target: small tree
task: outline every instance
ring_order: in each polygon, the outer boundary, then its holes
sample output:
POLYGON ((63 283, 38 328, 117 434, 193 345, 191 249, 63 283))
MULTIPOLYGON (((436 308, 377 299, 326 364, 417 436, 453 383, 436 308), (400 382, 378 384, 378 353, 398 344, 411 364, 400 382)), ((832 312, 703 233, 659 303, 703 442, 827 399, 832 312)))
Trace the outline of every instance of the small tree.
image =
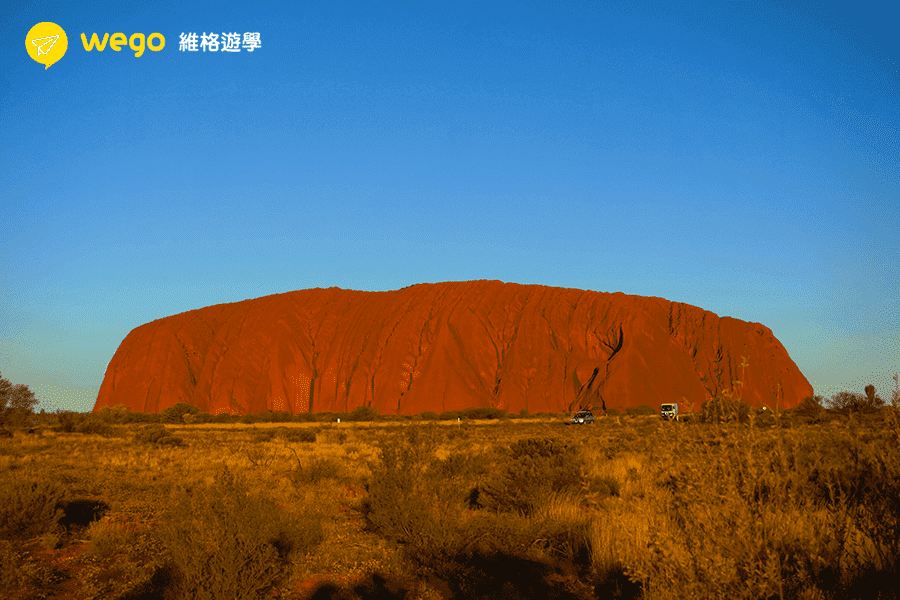
POLYGON ((884 401, 876 395, 874 386, 870 385, 865 387, 866 395, 862 394, 843 391, 837 393, 833 395, 829 403, 830 407, 844 414, 848 414, 856 412, 874 412, 884 406, 884 401))
POLYGON ((867 409, 872 409, 876 410, 884 407, 885 403, 883 399, 876 395, 876 391, 874 385, 870 385, 865 386, 865 391, 867 399, 867 409))
POLYGON ((27 423, 28 419, 34 412, 34 407, 38 402, 34 394, 27 385, 21 384, 14 385, 8 380, 0 377, 0 426, 8 424, 13 425, 19 425, 27 423))

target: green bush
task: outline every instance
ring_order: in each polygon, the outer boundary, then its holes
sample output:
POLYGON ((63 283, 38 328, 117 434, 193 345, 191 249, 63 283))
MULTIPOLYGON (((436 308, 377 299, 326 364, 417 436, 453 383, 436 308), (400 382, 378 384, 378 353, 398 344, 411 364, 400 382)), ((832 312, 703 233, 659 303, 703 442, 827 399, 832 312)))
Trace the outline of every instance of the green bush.
POLYGON ((260 598, 271 591, 289 575, 293 556, 302 557, 323 541, 323 530, 320 518, 304 513, 292 514, 268 498, 250 493, 244 480, 225 469, 217 474, 213 486, 184 492, 161 518, 160 538, 170 553, 177 576, 172 583, 176 597, 204 600, 234 599, 239 600, 260 598))

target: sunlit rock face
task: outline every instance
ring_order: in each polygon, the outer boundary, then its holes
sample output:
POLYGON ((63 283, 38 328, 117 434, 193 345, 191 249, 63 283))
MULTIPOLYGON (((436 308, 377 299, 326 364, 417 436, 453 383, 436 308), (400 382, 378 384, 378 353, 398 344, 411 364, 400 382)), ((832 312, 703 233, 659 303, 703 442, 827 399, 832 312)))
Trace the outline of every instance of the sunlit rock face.
POLYGON ((742 380, 744 400, 752 405, 787 408, 814 394, 811 386, 768 327, 717 315, 696 307, 658 298, 488 281, 420 284, 390 292, 362 292, 335 288, 303 290, 199 309, 150 322, 133 330, 122 342, 109 365, 94 409, 121 404, 140 412, 158 412, 178 402, 192 403, 208 413, 254 413, 266 410, 348 412, 364 404, 384 414, 411 414, 490 406, 512 411, 560 412, 584 406, 616 408, 675 401, 699 409, 701 402, 742 380), (742 356, 750 366, 742 372, 742 356))

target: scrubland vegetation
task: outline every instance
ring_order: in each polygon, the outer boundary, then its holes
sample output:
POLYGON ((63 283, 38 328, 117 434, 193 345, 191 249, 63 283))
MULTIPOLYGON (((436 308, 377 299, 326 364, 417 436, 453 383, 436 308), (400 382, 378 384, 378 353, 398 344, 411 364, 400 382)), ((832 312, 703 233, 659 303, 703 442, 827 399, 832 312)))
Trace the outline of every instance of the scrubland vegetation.
POLYGON ((666 422, 637 410, 598 418, 594 426, 566 426, 566 415, 509 415, 493 409, 474 409, 466 413, 384 418, 365 408, 343 415, 267 415, 213 418, 183 404, 157 415, 136 415, 119 407, 91 415, 68 413, 38 415, 0 441, 0 591, 3 598, 223 599, 242 598, 497 598, 603 599, 608 598, 897 598, 900 549, 900 420, 895 407, 867 403, 868 395, 827 410, 815 397, 791 411, 755 411, 726 396, 704 406, 695 421, 666 422))

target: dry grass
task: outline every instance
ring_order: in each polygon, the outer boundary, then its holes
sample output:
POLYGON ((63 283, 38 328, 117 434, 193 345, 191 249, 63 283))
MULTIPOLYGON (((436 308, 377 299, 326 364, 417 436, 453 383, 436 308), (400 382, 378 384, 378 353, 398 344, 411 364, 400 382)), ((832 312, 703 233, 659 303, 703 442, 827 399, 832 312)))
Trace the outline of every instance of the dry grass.
POLYGON ((590 427, 566 427, 558 419, 469 422, 391 422, 168 425, 165 434, 183 439, 181 447, 140 438, 144 425, 119 426, 114 435, 65 433, 46 428, 42 436, 19 435, 0 442, 0 582, 7 598, 66 598, 311 597, 319 587, 319 597, 477 598, 490 597, 590 598, 894 598, 900 547, 900 425, 895 415, 885 410, 880 417, 809 425, 777 415, 775 427, 746 424, 664 423, 652 417, 607 418, 590 427), (102 518, 61 529, 59 508, 72 498, 94 500, 110 507, 102 518))

